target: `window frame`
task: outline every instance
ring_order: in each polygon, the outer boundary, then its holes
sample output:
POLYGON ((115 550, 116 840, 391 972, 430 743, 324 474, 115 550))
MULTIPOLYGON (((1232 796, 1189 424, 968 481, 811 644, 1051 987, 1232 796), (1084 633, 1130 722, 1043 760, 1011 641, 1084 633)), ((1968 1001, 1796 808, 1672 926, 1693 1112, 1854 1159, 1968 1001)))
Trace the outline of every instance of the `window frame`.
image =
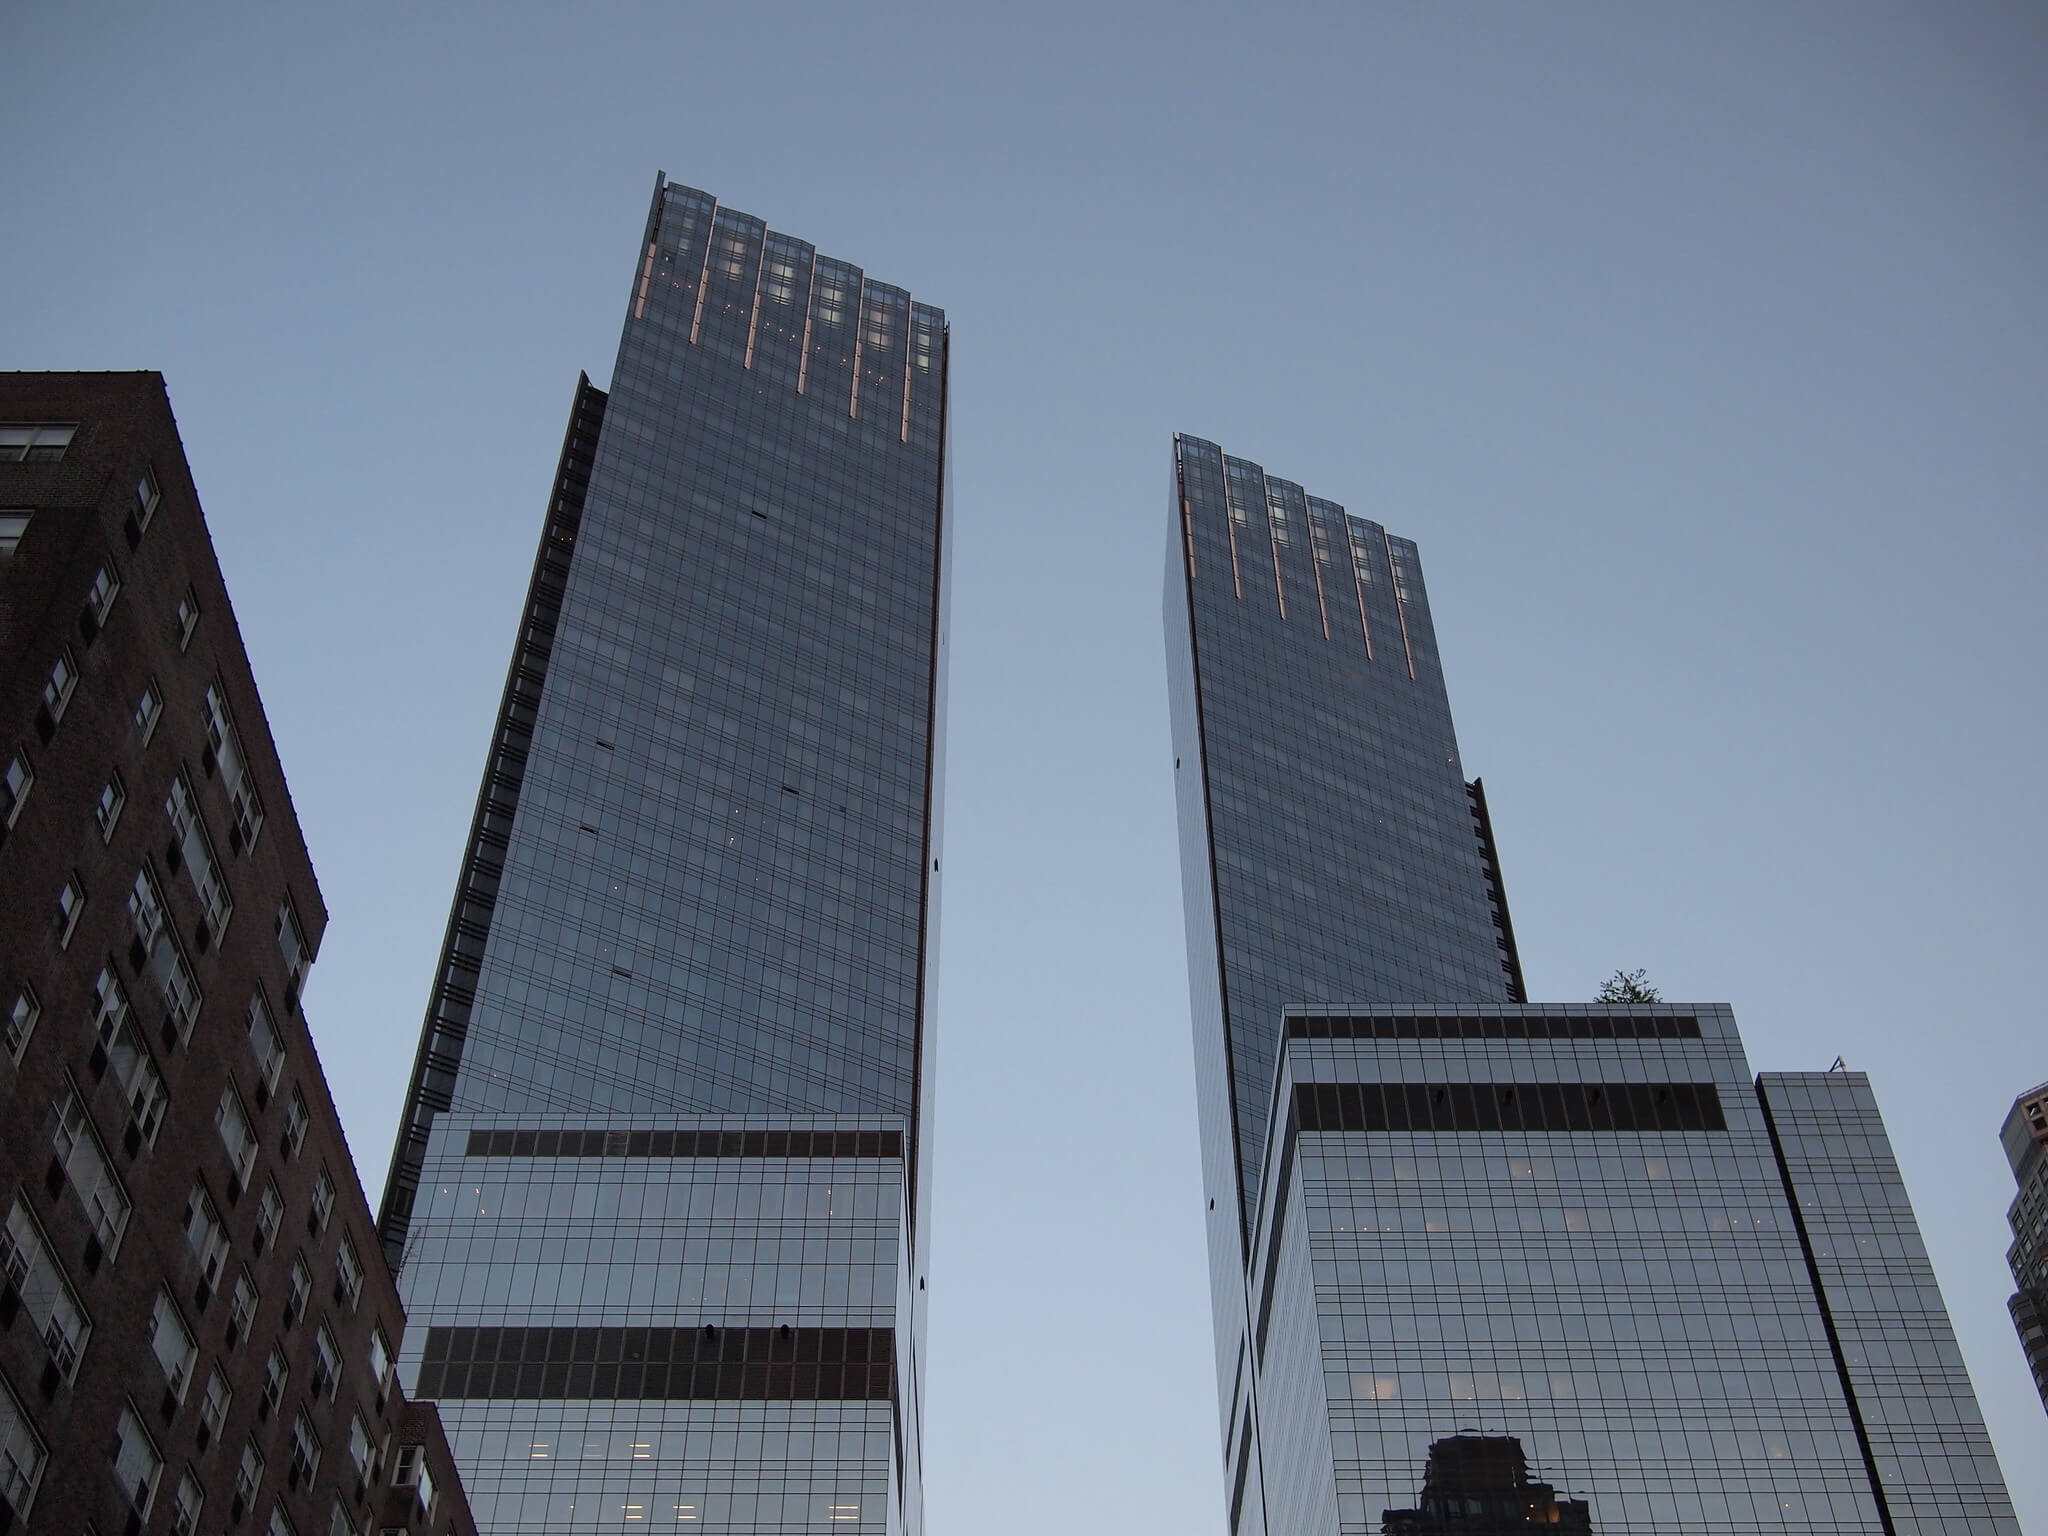
POLYGON ((53 722, 61 722, 76 691, 81 675, 74 653, 68 645, 61 648, 42 691, 42 701, 53 722))
POLYGON ((100 831, 103 846, 110 844, 125 808, 127 796, 124 783, 118 769, 111 769, 107 781, 95 806, 95 819, 100 831))
POLYGON ((19 1063, 40 1019, 42 1009, 39 998, 31 984, 25 980, 17 990, 15 1000, 4 1023, 0 1023, 0 1049, 5 1049, 12 1062, 19 1063))
POLYGON ((0 772, 0 793, 7 797, 4 810, 0 810, 0 827, 11 831, 37 781, 33 763, 25 751, 17 751, 9 760, 5 770, 0 772))

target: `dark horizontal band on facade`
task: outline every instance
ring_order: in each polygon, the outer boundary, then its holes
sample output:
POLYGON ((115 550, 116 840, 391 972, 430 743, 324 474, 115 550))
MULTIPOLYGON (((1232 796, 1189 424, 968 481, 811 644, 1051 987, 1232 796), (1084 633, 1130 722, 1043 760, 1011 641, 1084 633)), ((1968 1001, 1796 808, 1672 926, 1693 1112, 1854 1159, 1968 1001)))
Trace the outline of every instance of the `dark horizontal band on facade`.
POLYGON ((901 1131, 578 1130, 471 1130, 466 1147, 466 1156, 702 1158, 706 1157, 807 1158, 841 1157, 899 1158, 903 1155, 901 1131))
POLYGON ((1291 1016, 1286 1020, 1289 1039, 1698 1039, 1702 1035, 1696 1017, 1621 1016, 1557 1017, 1403 1017, 1331 1015, 1327 1016, 1291 1016))
POLYGON ((416 1395, 427 1399, 885 1401, 893 1395, 894 1353, 892 1328, 788 1327, 435 1327, 428 1329, 416 1395))
POLYGON ((1715 1085, 1699 1083, 1623 1084, 1571 1083, 1525 1084, 1314 1083, 1296 1085, 1295 1105, 1299 1128, 1305 1132, 1382 1131, 1562 1131, 1724 1131, 1728 1128, 1715 1085))

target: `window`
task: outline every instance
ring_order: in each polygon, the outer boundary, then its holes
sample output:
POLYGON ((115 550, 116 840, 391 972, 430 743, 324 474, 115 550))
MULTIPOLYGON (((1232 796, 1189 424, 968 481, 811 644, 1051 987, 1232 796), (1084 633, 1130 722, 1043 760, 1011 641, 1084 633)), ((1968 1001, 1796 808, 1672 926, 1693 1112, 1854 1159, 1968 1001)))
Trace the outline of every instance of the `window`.
POLYGON ((197 1360, 197 1345, 168 1292, 160 1290, 156 1298, 151 1317, 149 1338, 152 1350, 164 1374, 169 1396, 176 1401, 182 1402, 197 1360))
POLYGON ((231 1082, 223 1088, 216 1114, 216 1125, 229 1158, 233 1176, 229 1187, 231 1202, 249 1184, 258 1149, 257 1139, 234 1087, 231 1082))
POLYGON ((259 1068, 257 1094, 259 1107, 266 1103, 275 1090, 284 1060, 284 1048, 263 995, 260 991, 252 995, 248 1011, 248 1039, 259 1068))
POLYGON ((284 1133, 281 1142, 281 1149, 288 1158, 296 1156, 302 1147, 310 1120, 308 1108, 301 1092, 295 1089, 287 1108, 284 1133))
POLYGON ((147 1517, 162 1466, 162 1460, 132 1404, 124 1406, 118 1424, 114 1460, 115 1481, 130 1501, 137 1514, 147 1517))
POLYGON ((57 658, 42 693, 43 703, 53 721, 60 721, 75 691, 79 675, 74 658, 67 647, 57 658))
POLYGON ((163 709, 161 693, 152 681, 146 686, 135 710, 134 723, 142 741, 146 745, 152 736, 163 709))
POLYGON ((233 811, 230 845, 233 852, 242 852, 254 843, 263 823, 263 812, 247 767, 240 740, 219 684, 209 684, 205 698, 205 724, 211 757, 209 769, 218 768, 233 811))
POLYGON ((111 563, 100 567, 87 596, 82 626, 88 640, 105 624, 114 602, 122 586, 111 563))
MULTIPOLYGON (((268 1522, 265 1529, 265 1536, 296 1536, 295 1530, 284 1510, 283 1504, 274 1505, 268 1522)), ((291 1486, 296 1487, 298 1483, 298 1473, 296 1459, 290 1474, 291 1486)))
POLYGON ((388 1384, 393 1365, 393 1358, 382 1328, 373 1328, 369 1349, 369 1359, 371 1374, 378 1393, 380 1404, 388 1388, 388 1384))
POLYGON ((310 1420, 302 1410, 295 1417, 289 1442, 288 1485, 293 1488, 309 1484, 316 1473, 320 1457, 320 1443, 310 1420))
POLYGON ((109 780, 103 789, 95 807, 95 817, 104 844, 110 842, 125 805, 125 785, 116 770, 110 774, 109 780))
POLYGON ((163 902, 153 878, 146 867, 139 870, 131 889, 128 905, 133 933, 146 958, 153 950, 164 929, 165 923, 163 902))
POLYGON ((349 1457, 359 1479, 366 1483, 374 1478, 375 1443, 360 1413, 352 1415, 348 1440, 349 1457))
POLYGON ((147 867, 138 871, 128 902, 136 944, 161 988, 168 1006, 166 1039, 181 1042, 188 1039, 204 998, 178 944, 166 925, 162 897, 147 867))
POLYGON ((316 1236, 325 1229, 331 1215, 335 1201, 335 1187, 324 1166, 315 1181, 308 1223, 309 1233, 316 1236))
POLYGON ((20 1305, 44 1343, 51 1360, 65 1380, 73 1380, 90 1332, 90 1324, 29 1207, 17 1198, 0 1233, 0 1266, 18 1294, 20 1305))
POLYGON ((0 825, 11 830, 34 783, 33 768, 25 756, 17 752, 9 761, 4 771, 0 773, 0 825))
POLYGON ((182 1473, 176 1492, 169 1527, 172 1536, 191 1536, 195 1532, 203 1501, 202 1488, 190 1468, 182 1473))
POLYGON ((338 1495, 331 1512, 328 1536, 357 1536, 356 1528, 348 1516, 338 1495))
POLYGON ((294 909, 288 898, 279 904, 275 922, 275 930, 287 977, 285 1004, 288 1014, 295 1008, 312 958, 307 946, 294 909))
POLYGON ((317 1332, 311 1382, 311 1393, 315 1401, 337 1395, 341 1369, 341 1357, 330 1330, 323 1324, 317 1332))
POLYGON ((248 1336, 258 1304, 258 1293, 247 1271, 243 1270, 238 1274, 232 1295, 226 1337, 227 1344, 231 1349, 248 1336))
POLYGON ((47 462, 60 460, 77 430, 74 425, 44 423, 0 425, 0 462, 47 462))
POLYGON ((303 1314, 311 1291, 311 1275, 302 1257, 294 1261, 289 1281, 284 1313, 284 1325, 291 1328, 303 1314))
POLYGON ((90 1023, 96 1039, 109 1050, 121 1027, 129 1017, 129 1006, 119 979, 112 967, 103 965, 95 982, 90 1023))
POLYGON ((32 510, 11 508, 0 511, 0 559, 11 557, 16 551, 32 520, 32 510))
POLYGON ((274 1347, 267 1360, 265 1374, 260 1396, 259 1417, 266 1419, 278 1406, 289 1377, 289 1367, 281 1351, 274 1347))
POLYGON ((188 587, 187 591, 180 599, 175 618, 175 627, 178 644, 181 652, 188 648, 200 618, 200 608, 194 591, 188 587))
POLYGON ((344 1232, 337 1256, 337 1270, 335 1286, 335 1301, 351 1312, 357 1308, 363 1283, 363 1270, 351 1239, 344 1232))
POLYGON ((198 1440, 202 1450, 222 1433, 232 1399, 232 1390, 221 1372, 216 1369, 211 1372, 200 1406, 201 1433, 198 1440))
POLYGON ((252 1441, 245 1446, 237 1465, 233 1494, 234 1500, 239 1507, 234 1518, 239 1519, 241 1510, 245 1510, 254 1499, 263 1479, 264 1460, 252 1441))
POLYGON ((260 1254, 274 1244, 283 1214, 283 1204, 282 1199, 274 1183, 267 1183, 259 1200, 256 1226, 255 1251, 260 1254))
POLYGON ((86 903, 85 894, 76 874, 66 880, 59 894, 55 919, 61 948, 67 949, 86 903))
POLYGON ((415 1488, 419 1507, 430 1521, 435 1513, 436 1491, 431 1472, 426 1463, 423 1444, 401 1446, 394 1486, 410 1486, 415 1488))
POLYGON ((0 1381, 0 1493, 19 1518, 26 1517, 31 1510, 46 1457, 45 1448, 11 1389, 0 1381))
POLYGON ((189 786, 181 774, 172 783, 165 808, 180 859, 196 890, 207 923, 208 937, 217 938, 223 933, 232 914, 232 899, 189 786))
MULTIPOLYGON (((169 1099, 163 1079, 124 1001, 119 1006, 117 1023, 102 1035, 103 1044, 130 1115, 131 1141, 127 1149, 132 1156, 142 1143, 154 1144, 169 1099)), ((109 1017, 102 1009, 98 984, 95 990, 95 1024, 109 1017)), ((112 971, 102 968, 102 983, 113 981, 112 971)), ((118 982, 112 982, 118 997, 118 982)))
POLYGON ((6 1020, 0 1024, 0 1043, 12 1059, 18 1062, 40 1016, 40 1003, 32 987, 24 984, 18 992, 6 1020))
MULTIPOLYGON (((131 1207, 89 1123, 84 1104, 68 1083, 55 1103, 55 1124, 52 1134, 53 1152, 93 1225, 95 1240, 108 1257, 117 1250, 131 1207)), ((98 1256, 88 1249, 88 1268, 96 1267, 98 1256)))
POLYGON ((153 517, 160 501, 160 488, 152 467, 145 467, 136 487, 135 496, 136 503, 135 516, 139 528, 146 528, 153 517))
POLYGON ((200 1271, 202 1294, 209 1294, 218 1281, 228 1249, 228 1235, 204 1186, 195 1184, 185 1213, 184 1228, 186 1239, 200 1271))

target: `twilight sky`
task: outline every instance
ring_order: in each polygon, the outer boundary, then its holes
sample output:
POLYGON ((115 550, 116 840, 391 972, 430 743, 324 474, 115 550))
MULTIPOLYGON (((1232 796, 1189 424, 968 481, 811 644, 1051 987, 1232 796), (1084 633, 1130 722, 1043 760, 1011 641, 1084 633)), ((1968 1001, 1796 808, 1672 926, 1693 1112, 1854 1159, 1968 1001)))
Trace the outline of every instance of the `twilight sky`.
POLYGON ((1223 1528, 1159 611, 1171 431, 1202 435, 1420 541, 1468 772, 1485 776, 1532 996, 1584 1000, 1616 966, 1646 966, 1670 999, 1732 1001, 1757 1068, 1823 1068, 1839 1053, 1873 1078, 2022 1519, 2048 1530, 2048 1425, 2005 1316, 2003 1110, 2042 1078, 2043 654, 2048 635, 2048 19, 2021 3, 1246 7, 1242 6, 24 6, 7 21, 0 367, 163 371, 333 918, 308 1007, 373 1203, 382 1177, 577 369, 606 383, 656 168, 949 310, 957 515, 927 1480, 934 1533, 1219 1531, 1223 1528))

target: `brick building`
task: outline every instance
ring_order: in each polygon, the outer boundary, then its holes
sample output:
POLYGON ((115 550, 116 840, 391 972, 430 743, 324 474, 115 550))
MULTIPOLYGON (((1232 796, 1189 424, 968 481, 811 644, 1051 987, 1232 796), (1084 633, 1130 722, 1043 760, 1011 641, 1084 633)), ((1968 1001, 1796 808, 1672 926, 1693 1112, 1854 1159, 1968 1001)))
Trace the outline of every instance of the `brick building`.
POLYGON ((0 1090, 9 1106, 0 1135, 0 1529, 331 1536, 397 1530, 424 1536, 475 1532, 432 1404, 405 1403, 393 1370, 405 1321, 298 1001, 327 919, 159 374, 0 374, 0 1090))

